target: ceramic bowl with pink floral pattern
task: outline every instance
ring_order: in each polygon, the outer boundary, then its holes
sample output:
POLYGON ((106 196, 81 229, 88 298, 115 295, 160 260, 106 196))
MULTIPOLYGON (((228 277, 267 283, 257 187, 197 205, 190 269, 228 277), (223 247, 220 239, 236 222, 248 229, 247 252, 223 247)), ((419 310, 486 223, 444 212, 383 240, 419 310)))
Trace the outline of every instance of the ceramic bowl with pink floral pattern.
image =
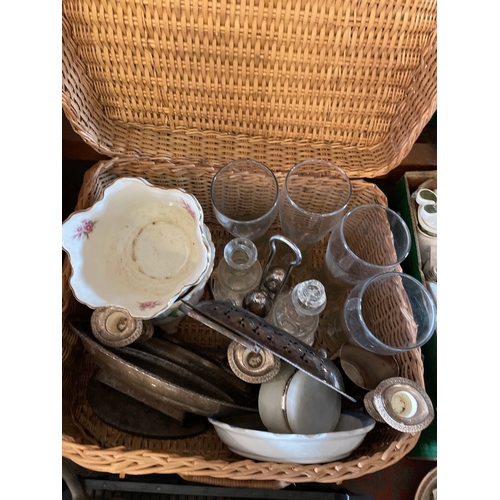
POLYGON ((203 228, 203 210, 196 198, 182 189, 171 189, 154 186, 141 178, 119 178, 106 188, 102 199, 86 210, 75 212, 62 225, 63 248, 69 256, 72 268, 70 285, 77 300, 92 308, 114 305, 127 309, 135 318, 150 319, 166 310, 184 293, 201 282, 210 264, 210 246, 203 228))
POLYGON ((159 327, 167 334, 173 334, 177 333, 179 323, 186 315, 179 308, 183 300, 194 306, 200 301, 205 291, 205 287, 213 271, 216 251, 209 228, 205 225, 204 232, 210 245, 210 263, 199 284, 187 290, 185 294, 181 295, 169 308, 156 316, 151 320, 152 324, 159 327))

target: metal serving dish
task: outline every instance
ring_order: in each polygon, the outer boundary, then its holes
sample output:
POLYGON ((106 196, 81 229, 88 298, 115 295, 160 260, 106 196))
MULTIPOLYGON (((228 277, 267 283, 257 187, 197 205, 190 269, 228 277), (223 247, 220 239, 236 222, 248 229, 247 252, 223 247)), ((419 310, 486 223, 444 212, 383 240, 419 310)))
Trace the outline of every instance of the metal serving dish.
POLYGON ((106 375, 106 381, 110 386, 179 420, 184 418, 183 412, 188 412, 208 417, 228 415, 241 411, 257 411, 257 406, 250 406, 251 400, 245 391, 230 390, 231 394, 219 385, 219 387, 177 364, 131 348, 108 349, 91 338, 89 323, 72 317, 70 321, 71 328, 81 339, 86 349, 94 361, 106 375))

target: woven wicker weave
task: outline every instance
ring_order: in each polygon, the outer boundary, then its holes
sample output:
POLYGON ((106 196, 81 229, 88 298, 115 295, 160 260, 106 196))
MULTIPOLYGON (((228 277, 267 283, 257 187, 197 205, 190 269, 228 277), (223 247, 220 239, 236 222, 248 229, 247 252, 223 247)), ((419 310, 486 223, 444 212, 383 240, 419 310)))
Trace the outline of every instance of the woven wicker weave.
MULTIPOLYGON (((281 185, 288 170, 299 160, 316 157, 327 159, 341 166, 352 179, 382 176, 401 163, 436 109, 436 0, 343 1, 339 0, 263 1, 158 1, 63 0, 63 109, 74 130, 97 151, 116 159, 99 163, 86 173, 76 209, 89 207, 102 196, 106 186, 118 176, 141 176, 158 185, 184 188, 199 198, 219 256, 230 237, 215 220, 209 198, 209 183, 219 166, 234 158, 253 158, 273 168, 281 185)), ((104 424, 93 413, 86 401, 86 384, 96 367, 66 323, 70 314, 90 311, 75 300, 68 284, 71 268, 67 258, 63 270, 63 443, 62 455, 91 470, 126 474, 175 473, 209 482, 232 480, 258 482, 264 487, 282 487, 285 483, 312 482, 337 483, 380 470, 402 459, 415 445, 420 435, 402 434, 379 422, 358 450, 342 461, 317 465, 279 464, 246 460, 230 452, 212 429, 196 437, 178 440, 145 439, 120 432, 104 424)), ((208 346, 218 345, 225 339, 188 317, 179 324, 182 338, 208 346)), ((398 356, 402 375, 423 384, 423 366, 419 350, 398 356)), ((351 204, 387 201, 375 184, 354 180, 351 204)), ((320 267, 326 246, 325 240, 312 252, 312 264, 320 267)), ((328 339, 319 339, 319 345, 330 351, 328 339)), ((280 230, 276 222, 269 234, 280 230)))
MULTIPOLYGON (((73 313, 90 311, 76 301, 68 285, 71 268, 66 258, 63 276, 63 455, 82 466, 93 470, 114 473, 141 474, 153 473, 177 473, 188 476, 267 481, 298 482, 339 482, 379 470, 398 461, 416 445, 419 435, 402 434, 380 423, 368 435, 361 447, 345 460, 327 464, 315 465, 282 464, 245 460, 229 451, 212 428, 200 436, 178 440, 159 440, 136 437, 109 427, 94 415, 86 400, 86 385, 96 367, 68 326, 67 319, 73 313)), ((98 163, 86 174, 76 209, 86 209, 101 197, 106 186, 118 176, 140 176, 159 186, 182 187, 197 197, 203 207, 207 225, 211 231, 219 259, 230 236, 217 222, 212 211, 209 198, 210 181, 221 164, 204 165, 184 162, 139 162, 126 159, 117 159, 98 163)), ((180 324, 181 339, 209 347, 220 345, 228 340, 222 335, 189 318, 185 318, 180 324)), ((375 185, 361 180, 354 180, 351 207, 361 203, 374 202, 386 204, 386 198, 375 185)), ((398 356, 402 375, 423 384, 423 366, 419 350, 398 356)), ((313 251, 313 265, 320 267, 327 243, 324 239, 313 251)), ((270 234, 280 231, 278 218, 270 230, 270 234)), ((320 338, 317 346, 329 350, 328 342, 320 338)), ((278 172, 277 177, 281 187, 286 173, 278 172)), ((396 322, 395 331, 400 317, 384 318, 389 323, 396 322)))
POLYGON ((76 132, 97 151, 109 156, 130 156, 148 159, 185 157, 226 162, 235 158, 252 158, 263 162, 275 170, 289 168, 303 158, 321 157, 336 162, 352 177, 383 176, 403 160, 437 107, 436 0, 383 1, 305 0, 290 2, 285 0, 221 1, 149 1, 63 0, 63 109, 76 132))

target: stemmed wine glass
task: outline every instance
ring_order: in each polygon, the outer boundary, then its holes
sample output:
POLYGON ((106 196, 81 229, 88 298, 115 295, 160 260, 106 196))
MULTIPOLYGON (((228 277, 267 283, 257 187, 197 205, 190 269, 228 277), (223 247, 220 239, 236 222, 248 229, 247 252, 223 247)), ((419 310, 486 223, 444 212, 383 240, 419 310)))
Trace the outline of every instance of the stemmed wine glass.
POLYGON ((213 209, 216 217, 220 224, 234 237, 246 238, 255 243, 258 248, 262 248, 267 231, 276 218, 278 210, 279 188, 278 182, 273 172, 265 164, 249 159, 238 159, 228 163, 219 170, 211 181, 210 194, 213 209))
POLYGON ((294 242, 299 248, 303 255, 330 232, 335 223, 341 218, 351 198, 352 190, 349 178, 341 168, 331 162, 320 159, 308 159, 298 163, 290 169, 286 176, 280 198, 279 209, 282 234, 294 242))

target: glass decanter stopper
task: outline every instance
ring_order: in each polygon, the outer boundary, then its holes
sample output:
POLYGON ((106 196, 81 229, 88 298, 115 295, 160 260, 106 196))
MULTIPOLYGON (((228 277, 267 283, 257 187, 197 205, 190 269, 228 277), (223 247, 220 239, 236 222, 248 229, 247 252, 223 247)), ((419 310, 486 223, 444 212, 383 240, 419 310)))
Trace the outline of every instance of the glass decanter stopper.
POLYGON ((319 316, 326 306, 326 295, 324 287, 318 280, 308 280, 298 284, 290 291, 278 297, 267 319, 267 321, 299 339, 311 346, 314 344, 315 336, 319 321, 319 316))
POLYGON ((224 255, 217 267, 212 286, 213 297, 217 300, 232 300, 240 307, 243 299, 248 292, 257 288, 260 282, 262 274, 262 269, 260 264, 257 260, 257 249, 255 245, 251 240, 244 238, 234 238, 224 247, 224 255))

